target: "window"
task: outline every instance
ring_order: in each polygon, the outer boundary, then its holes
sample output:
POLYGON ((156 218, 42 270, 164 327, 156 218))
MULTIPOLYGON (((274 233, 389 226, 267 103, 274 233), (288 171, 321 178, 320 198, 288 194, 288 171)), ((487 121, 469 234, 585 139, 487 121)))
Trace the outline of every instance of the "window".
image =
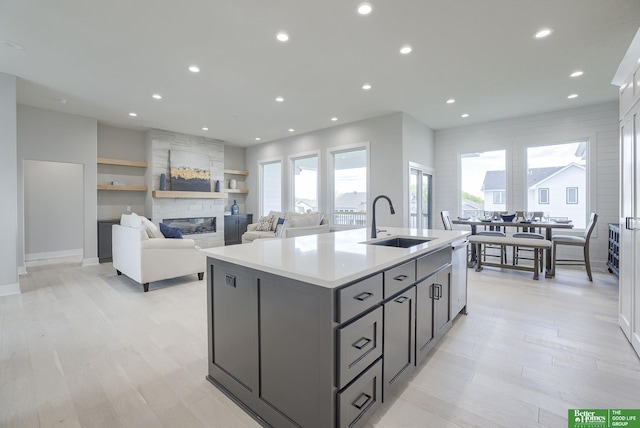
POLYGON ((330 151, 332 160, 333 190, 333 224, 340 225, 367 226, 367 169, 368 159, 366 146, 358 148, 330 151))
POLYGON ((497 205, 502 205, 506 204, 506 192, 504 191, 494 191, 493 194, 493 203, 497 205))
POLYGON ((282 162, 279 160, 275 161, 265 162, 260 164, 261 176, 260 200, 261 202, 261 215, 267 215, 271 210, 278 211, 282 211, 282 200, 281 196, 282 190, 282 162))
POLYGON ((461 155, 460 164, 461 191, 460 196, 460 215, 470 218, 474 214, 478 215, 483 211, 504 211, 507 202, 506 193, 506 150, 466 153, 461 155))
POLYGON ((566 190, 566 203, 569 204, 578 204, 578 188, 576 187, 567 187, 566 190))
POLYGON ((549 204, 549 188, 539 188, 538 191, 538 203, 541 204, 549 204))
POLYGON ((431 213, 432 199, 432 170, 426 167, 411 163, 410 168, 409 197, 410 204, 409 221, 409 227, 414 228, 423 229, 432 227, 432 217, 431 213))
POLYGON ((319 210, 318 193, 319 180, 318 169, 318 154, 304 156, 291 159, 293 191, 293 198, 292 202, 294 211, 303 213, 309 211, 317 212, 319 210))
POLYGON ((586 227, 587 209, 586 202, 588 153, 586 140, 532 147, 527 147, 527 177, 526 181, 527 191, 527 211, 541 211, 552 218, 569 218, 577 229, 586 227), (544 189, 547 189, 546 201, 543 197, 544 189), (564 193, 566 198, 561 198, 564 193))

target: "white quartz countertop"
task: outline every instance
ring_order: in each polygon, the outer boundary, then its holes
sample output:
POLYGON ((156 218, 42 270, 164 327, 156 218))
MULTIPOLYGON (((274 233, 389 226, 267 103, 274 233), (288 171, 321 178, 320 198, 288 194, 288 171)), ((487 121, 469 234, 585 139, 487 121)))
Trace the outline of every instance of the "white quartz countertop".
POLYGON ((329 288, 335 288, 418 256, 429 253, 464 239, 471 232, 424 229, 414 229, 381 227, 384 231, 378 233, 377 239, 370 239, 370 230, 365 228, 284 239, 260 239, 248 244, 209 248, 201 250, 208 257, 329 288), (393 236, 433 238, 430 241, 410 248, 399 248, 364 244, 363 242, 377 241, 387 239, 393 236))

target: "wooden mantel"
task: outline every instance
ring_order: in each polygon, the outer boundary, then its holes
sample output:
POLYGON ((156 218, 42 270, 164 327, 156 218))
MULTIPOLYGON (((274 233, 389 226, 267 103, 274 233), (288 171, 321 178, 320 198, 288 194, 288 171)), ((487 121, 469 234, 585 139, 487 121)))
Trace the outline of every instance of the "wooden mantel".
POLYGON ((209 192, 187 191, 172 191, 154 190, 151 195, 155 198, 171 198, 178 199, 176 198, 201 199, 224 199, 228 198, 228 194, 225 192, 209 192))

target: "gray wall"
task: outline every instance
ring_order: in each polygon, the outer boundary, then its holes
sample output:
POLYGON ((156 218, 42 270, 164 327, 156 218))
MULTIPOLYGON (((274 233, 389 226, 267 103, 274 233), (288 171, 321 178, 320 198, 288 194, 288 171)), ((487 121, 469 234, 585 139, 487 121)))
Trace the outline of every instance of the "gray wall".
POLYGON ((18 218, 17 149, 16 118, 16 77, 0 73, 0 153, 0 191, 3 206, 0 210, 0 223, 3 227, 4 232, 0 244, 0 295, 19 293, 19 288, 17 274, 17 246, 19 231, 18 218))
MULTIPOLYGON (((590 174, 588 184, 589 210, 599 214, 598 224, 591 241, 591 260, 603 268, 607 258, 608 240, 608 223, 618 223, 619 195, 619 123, 618 102, 613 102, 585 107, 449 129, 436 132, 436 160, 438 167, 436 174, 436 212, 449 209, 455 217, 459 211, 459 157, 461 153, 505 149, 507 158, 507 175, 512 182, 507 194, 508 209, 512 212, 523 207, 526 201, 526 146, 545 143, 558 143, 585 138, 590 141, 590 174)), ((442 222, 434 222, 434 226, 442 229, 442 222)), ((573 254, 568 257, 581 255, 573 254)))
MULTIPOLYGON (((75 208, 83 213, 83 265, 97 264, 97 169, 96 165, 97 151, 97 121, 94 119, 22 105, 17 106, 18 152, 18 216, 19 222, 18 233, 18 264, 23 267, 24 263, 24 176, 23 160, 34 160, 75 163, 83 165, 83 204, 75 208)), ((41 221, 47 221, 46 213, 42 213, 41 221)), ((64 192, 65 188, 57 191, 64 192)))
MULTIPOLYGON (((146 132, 120 128, 98 123, 97 128, 97 157, 122 160, 139 161, 147 160, 145 149, 146 132)), ((145 192, 113 191, 99 191, 97 195, 97 217, 102 220, 120 217, 122 213, 132 211, 140 215, 149 215, 145 209, 145 192)), ((145 175, 149 169, 131 167, 107 165, 97 165, 97 178, 98 184, 110 184, 112 180, 123 181, 133 185, 145 185, 145 175)))
POLYGON ((259 211, 258 202, 259 162, 264 159, 283 158, 283 208, 288 209, 291 203, 289 198, 290 173, 287 161, 287 156, 313 151, 320 151, 321 191, 321 210, 328 214, 328 200, 330 196, 326 184, 328 175, 327 166, 327 149, 348 145, 368 142, 370 161, 368 207, 376 195, 385 194, 391 198, 396 208, 396 215, 390 215, 387 209, 379 209, 377 213, 377 225, 405 227, 408 223, 407 183, 408 177, 408 161, 418 162, 433 167, 433 133, 427 126, 417 126, 414 119, 403 113, 395 113, 387 115, 337 126, 246 148, 246 167, 250 173, 247 179, 247 185, 250 190, 247 200, 247 212, 257 215, 259 211), (405 148, 404 140, 405 122, 407 122, 407 133, 409 137, 405 148))
POLYGON ((83 199, 83 168, 81 164, 41 161, 25 160, 23 164, 24 170, 25 261, 56 257, 62 257, 79 254, 83 255, 83 210, 77 208, 82 207, 83 199))

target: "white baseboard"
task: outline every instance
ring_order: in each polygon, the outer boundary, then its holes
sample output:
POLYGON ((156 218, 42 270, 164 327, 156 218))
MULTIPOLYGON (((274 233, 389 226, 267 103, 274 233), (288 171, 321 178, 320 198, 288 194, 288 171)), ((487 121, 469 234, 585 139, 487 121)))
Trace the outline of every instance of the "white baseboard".
POLYGON ((31 253, 25 254, 25 262, 40 260, 57 258, 70 257, 83 256, 83 249, 82 248, 78 249, 66 250, 49 252, 31 253))
POLYGON ((16 283, 12 284, 0 285, 0 297, 8 296, 13 295, 19 294, 21 293, 19 283, 16 283))
POLYGON ((18 266, 17 271, 18 275, 26 275, 27 273, 26 266, 18 266))
POLYGON ((93 257, 95 258, 86 258, 82 260, 82 264, 81 265, 82 267, 93 266, 99 265, 99 258, 97 257, 93 257))

